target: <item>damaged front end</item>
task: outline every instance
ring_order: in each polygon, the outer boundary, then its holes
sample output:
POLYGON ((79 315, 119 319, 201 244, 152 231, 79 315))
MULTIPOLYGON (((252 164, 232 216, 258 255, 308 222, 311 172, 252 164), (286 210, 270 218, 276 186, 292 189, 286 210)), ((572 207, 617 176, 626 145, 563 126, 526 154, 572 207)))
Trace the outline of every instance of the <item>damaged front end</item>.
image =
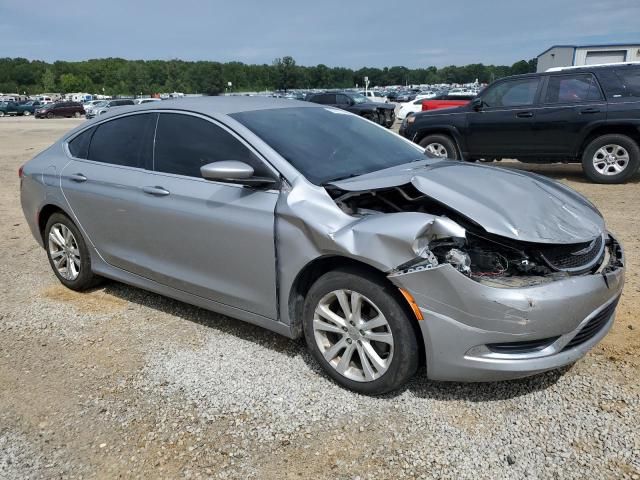
POLYGON ((555 244, 520 241, 489 233, 474 222, 417 190, 412 184, 381 189, 355 192, 330 191, 336 203, 346 214, 357 216, 364 216, 385 213, 413 212, 434 215, 433 224, 429 226, 428 235, 418 233, 413 245, 416 257, 396 267, 389 274, 395 276, 430 269, 443 264, 449 264, 459 272, 478 282, 499 287, 522 287, 545 283, 575 275, 594 273, 606 265, 605 257, 609 256, 611 241, 603 232, 590 241, 565 244, 555 244))

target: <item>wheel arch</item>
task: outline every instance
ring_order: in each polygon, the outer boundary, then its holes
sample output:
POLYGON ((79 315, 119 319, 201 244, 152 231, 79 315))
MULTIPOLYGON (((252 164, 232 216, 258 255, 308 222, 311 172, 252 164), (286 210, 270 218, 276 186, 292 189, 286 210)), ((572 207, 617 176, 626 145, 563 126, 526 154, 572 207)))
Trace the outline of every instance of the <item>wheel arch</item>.
POLYGON ((369 276, 375 277, 392 287, 396 300, 407 315, 417 337, 420 353, 421 362, 425 361, 424 348, 424 339, 416 317, 407 301, 402 295, 399 289, 389 280, 384 272, 364 262, 340 255, 325 255, 314 259, 305 265, 298 273, 289 292, 288 303, 289 317, 291 321, 291 330, 294 338, 302 337, 302 314, 306 295, 316 280, 326 273, 339 269, 345 269, 369 276))
POLYGON ((46 243, 44 238, 46 225, 50 217, 55 213, 61 213, 69 217, 73 221, 72 217, 63 209, 59 206, 55 204, 50 203, 45 205, 39 210, 37 218, 38 228, 43 244, 46 243))
POLYGON ((578 146, 576 154, 577 159, 581 158, 586 148, 592 141, 601 136, 609 134, 616 134, 628 136, 640 147, 640 125, 633 125, 626 123, 628 124, 604 124, 596 125, 587 132, 586 132, 578 146))

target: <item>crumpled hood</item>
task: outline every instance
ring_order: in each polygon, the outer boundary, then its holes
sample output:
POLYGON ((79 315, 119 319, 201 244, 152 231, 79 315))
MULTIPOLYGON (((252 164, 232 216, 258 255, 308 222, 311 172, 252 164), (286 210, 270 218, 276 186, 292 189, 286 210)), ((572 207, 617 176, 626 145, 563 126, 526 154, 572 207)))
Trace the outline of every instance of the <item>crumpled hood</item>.
POLYGON ((415 163, 391 168, 333 183, 338 188, 348 191, 378 190, 411 183, 418 190, 478 224, 490 233, 516 240, 539 243, 578 243, 591 241, 605 230, 603 217, 592 204, 578 193, 554 181, 532 173, 498 167, 450 161, 421 161, 415 163))

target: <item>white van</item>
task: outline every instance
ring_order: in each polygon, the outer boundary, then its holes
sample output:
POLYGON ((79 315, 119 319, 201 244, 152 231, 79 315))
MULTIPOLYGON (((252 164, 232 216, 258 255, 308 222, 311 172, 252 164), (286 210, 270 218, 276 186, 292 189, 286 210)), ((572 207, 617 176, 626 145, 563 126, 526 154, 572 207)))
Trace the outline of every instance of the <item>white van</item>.
POLYGON ((377 103, 388 103, 388 100, 386 96, 385 96, 380 92, 372 90, 369 90, 365 91, 360 91, 359 93, 366 97, 369 101, 377 103))

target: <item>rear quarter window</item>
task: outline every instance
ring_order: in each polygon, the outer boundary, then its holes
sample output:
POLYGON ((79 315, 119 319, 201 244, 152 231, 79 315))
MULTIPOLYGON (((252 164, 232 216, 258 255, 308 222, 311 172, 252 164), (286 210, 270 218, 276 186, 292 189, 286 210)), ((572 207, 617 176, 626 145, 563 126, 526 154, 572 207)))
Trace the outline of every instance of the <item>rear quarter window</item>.
POLYGON ((83 132, 70 141, 68 145, 69 151, 74 158, 88 159, 88 154, 91 138, 95 130, 95 126, 83 132))

